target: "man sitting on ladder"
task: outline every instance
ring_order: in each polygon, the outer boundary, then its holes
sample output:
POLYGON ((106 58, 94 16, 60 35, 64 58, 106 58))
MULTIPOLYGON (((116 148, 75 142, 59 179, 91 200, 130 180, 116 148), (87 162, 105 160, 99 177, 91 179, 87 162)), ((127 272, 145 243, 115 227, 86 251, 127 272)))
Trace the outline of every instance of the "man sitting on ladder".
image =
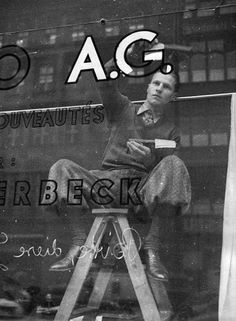
MULTIPOLYGON (((50 267, 50 271, 62 271, 71 269, 79 256, 81 246, 85 240, 86 234, 81 232, 81 219, 88 209, 103 207, 122 207, 120 203, 120 184, 115 183, 128 178, 134 183, 139 177, 139 183, 128 190, 129 196, 136 205, 133 210, 137 211, 145 209, 152 219, 150 229, 145 239, 144 246, 146 269, 147 273, 158 280, 167 281, 168 273, 161 261, 159 255, 160 242, 159 237, 160 221, 159 217, 165 213, 176 212, 176 207, 186 210, 190 202, 191 192, 188 172, 184 164, 177 155, 180 143, 180 137, 177 128, 165 117, 165 110, 168 103, 175 98, 179 82, 177 73, 164 74, 159 71, 153 75, 147 89, 146 101, 140 105, 132 103, 129 99, 121 94, 118 89, 117 81, 113 80, 100 82, 99 88, 111 133, 104 155, 102 163, 102 170, 87 170, 72 161, 64 159, 56 162, 51 168, 49 174, 49 179, 57 182, 58 206, 70 220, 73 237, 72 245, 65 257, 50 267), (82 206, 70 207, 63 206, 67 197, 67 186, 68 180, 73 180, 83 179, 82 206), (163 139, 176 141, 176 149, 156 149, 144 143, 156 139, 163 139), (114 201, 101 204, 97 199, 105 185, 107 197, 114 201), (91 187, 99 180, 99 188, 91 200, 91 187)), ((113 60, 106 64, 107 76, 112 71, 117 70, 113 60)), ((75 192, 75 186, 70 183, 71 193, 75 192)), ((135 50, 135 45, 129 53, 131 57, 135 50)), ((45 193, 44 198, 47 203, 45 193)), ((79 201, 74 198, 74 202, 79 201)))

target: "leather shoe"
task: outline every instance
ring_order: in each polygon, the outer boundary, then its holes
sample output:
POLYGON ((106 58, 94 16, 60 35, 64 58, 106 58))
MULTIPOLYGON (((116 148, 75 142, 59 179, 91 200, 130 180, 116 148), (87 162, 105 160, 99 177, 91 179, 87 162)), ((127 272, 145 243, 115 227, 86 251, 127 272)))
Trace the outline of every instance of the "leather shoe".
POLYGON ((73 245, 68 252, 64 258, 58 261, 52 265, 50 266, 49 271, 65 271, 73 269, 78 259, 78 255, 80 251, 80 246, 74 245, 73 245))
POLYGON ((167 271, 161 262, 158 253, 153 249, 144 249, 146 266, 146 270, 148 274, 152 277, 161 281, 168 281, 168 273, 167 271))

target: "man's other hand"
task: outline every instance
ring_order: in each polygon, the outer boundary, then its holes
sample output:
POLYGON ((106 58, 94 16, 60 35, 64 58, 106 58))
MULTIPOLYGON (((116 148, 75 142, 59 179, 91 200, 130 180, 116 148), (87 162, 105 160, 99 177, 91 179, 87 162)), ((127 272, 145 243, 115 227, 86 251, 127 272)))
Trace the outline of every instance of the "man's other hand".
POLYGON ((133 141, 128 141, 127 144, 128 149, 132 156, 139 162, 143 163, 145 167, 148 167, 153 161, 154 156, 152 153, 150 148, 140 143, 133 141))

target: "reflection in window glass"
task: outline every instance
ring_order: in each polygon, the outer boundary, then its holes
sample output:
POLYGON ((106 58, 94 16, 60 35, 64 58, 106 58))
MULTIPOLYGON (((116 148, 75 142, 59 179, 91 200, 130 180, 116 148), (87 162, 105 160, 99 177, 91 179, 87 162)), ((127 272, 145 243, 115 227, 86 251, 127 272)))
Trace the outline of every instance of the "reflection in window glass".
POLYGON ((206 56, 202 54, 197 54, 192 57, 191 62, 192 80, 193 82, 197 82, 206 81, 206 56))
POLYGON ((16 38, 18 38, 16 42, 17 45, 23 47, 27 46, 28 44, 28 39, 29 33, 27 32, 22 32, 24 33, 19 33, 18 37, 16 38))
POLYGON ((72 41, 78 41, 84 38, 85 34, 84 30, 83 30, 82 26, 74 26, 72 30, 71 37, 72 37, 72 41))
POLYGON ((236 51, 232 51, 232 52, 227 53, 226 57, 227 71, 227 79, 236 79, 236 51))
POLYGON ((130 24, 129 27, 129 31, 132 32, 136 30, 143 29, 144 28, 144 24, 142 23, 139 23, 135 24, 130 24))
MULTIPOLYGON (((19 140, 20 138, 21 143, 23 140, 23 136, 21 136, 19 139, 19 136, 17 134, 16 130, 12 129, 14 130, 10 130, 7 137, 9 144, 9 145, 13 147, 13 146, 17 146, 17 137, 19 140)), ((13 118, 17 119, 17 116, 15 116, 16 114, 12 116, 13 118)), ((14 120, 13 121, 14 123, 14 120)))
POLYGON ((224 43, 223 39, 218 39, 216 40, 208 41, 208 49, 210 52, 213 51, 223 51, 224 43))
POLYGON ((181 61, 179 65, 179 74, 180 82, 183 83, 187 83, 189 80, 189 63, 186 59, 185 61, 181 61))
POLYGON ((46 65, 48 66, 41 67, 40 70, 39 81, 40 89, 44 91, 48 91, 48 90, 52 89, 53 81, 53 74, 54 70, 53 66, 52 66, 46 65))
MULTIPOLYGON (((24 91, 25 84, 25 80, 22 81, 18 84, 16 88, 16 92, 19 94, 22 93, 23 89, 24 91)), ((17 76, 19 79, 20 80, 25 73, 25 70, 20 70, 17 75, 17 76)))
POLYGON ((45 142, 49 140, 49 137, 46 130, 42 127, 43 128, 37 128, 36 132, 35 130, 32 138, 32 140, 34 145, 38 145, 42 146, 46 143, 45 142))
POLYGON ((51 45, 56 43, 57 36, 56 31, 56 29, 49 29, 45 31, 47 32, 46 33, 48 37, 47 42, 47 43, 51 45))
POLYGON ((2 64, 0 59, 1 77, 4 79, 9 79, 12 77, 17 76, 17 73, 19 65, 18 62, 13 56, 9 55, 4 57, 4 63, 2 64))
POLYGON ((195 42, 191 42, 190 45, 192 46, 193 52, 199 52, 197 51, 204 53, 206 50, 206 45, 205 41, 197 41, 195 42))
POLYGON ((207 146, 209 142, 208 133, 207 128, 208 130, 208 123, 206 118, 202 116, 193 116, 192 119, 192 142, 193 146, 207 146))
POLYGON ((182 130, 181 133, 181 146, 186 147, 190 146, 190 136, 182 133, 182 130))
MULTIPOLYGON (((200 269, 198 270, 202 269, 203 262, 202 253, 199 253, 199 251, 194 252, 192 251, 188 251, 190 252, 186 252, 186 254, 184 258, 183 259, 183 268, 185 269, 189 269, 189 262, 191 262, 191 269, 196 271, 196 270, 200 269)), ((187 229, 187 231, 196 232, 199 230, 198 225, 196 221, 192 220, 191 219, 190 228, 187 229)))
POLYGON ((193 205, 193 213, 196 214, 205 215, 210 214, 211 210, 211 204, 209 199, 207 198, 203 198, 196 200, 194 204, 193 205))
POLYGON ((111 23, 107 24, 106 28, 105 29, 106 36, 118 36, 120 32, 120 28, 118 22, 113 22, 115 23, 111 23))
POLYGON ((200 11, 199 9, 197 15, 200 17, 211 16, 215 14, 215 9, 203 9, 204 8, 211 8, 217 6, 219 4, 218 1, 219 0, 212 0, 208 1, 203 1, 199 2, 199 3, 198 7, 201 8, 200 11))
POLYGON ((232 6, 220 8, 220 14, 231 14, 236 12, 236 7, 234 1, 235 0, 225 0, 224 3, 224 5, 232 5, 232 6))
MULTIPOLYGON (((191 10, 196 9, 196 5, 195 0, 185 0, 185 10, 191 10)), ((192 13, 191 11, 187 12, 189 11, 186 12, 185 11, 183 16, 185 19, 190 18, 192 17, 192 13)))
POLYGON ((186 147, 190 146, 191 143, 190 138, 190 121, 189 117, 180 117, 180 129, 181 141, 181 145, 182 147, 186 147))
MULTIPOLYGON (((69 83, 71 84, 66 84, 65 87, 66 90, 71 92, 72 91, 74 91, 77 87, 78 84, 76 83, 69 83)), ((68 76, 71 72, 71 65, 66 68, 67 70, 67 74, 68 76)), ((82 81, 83 77, 83 73, 81 73, 80 76, 80 81, 82 81)))
MULTIPOLYGON (((128 83, 131 84, 137 84, 144 83, 144 77, 128 77, 128 83)), ((131 74, 131 75, 142 76, 144 74, 144 70, 139 68, 140 69, 134 70, 133 71, 131 74)))
POLYGON ((209 59, 209 80, 211 81, 215 81, 224 80, 224 59, 223 54, 213 53, 215 54, 210 54, 209 59))
POLYGON ((228 145, 228 132, 229 128, 227 126, 228 122, 229 124, 229 119, 227 116, 221 115, 214 115, 216 116, 212 117, 210 122, 209 123, 210 137, 211 141, 211 145, 216 146, 228 145))
POLYGON ((226 145, 228 144, 228 140, 227 133, 212 133, 211 136, 211 145, 215 146, 219 146, 226 145))
POLYGON ((207 146, 208 144, 208 136, 204 131, 203 133, 199 134, 201 133, 197 134, 194 134, 192 138, 193 144, 193 146, 207 146))

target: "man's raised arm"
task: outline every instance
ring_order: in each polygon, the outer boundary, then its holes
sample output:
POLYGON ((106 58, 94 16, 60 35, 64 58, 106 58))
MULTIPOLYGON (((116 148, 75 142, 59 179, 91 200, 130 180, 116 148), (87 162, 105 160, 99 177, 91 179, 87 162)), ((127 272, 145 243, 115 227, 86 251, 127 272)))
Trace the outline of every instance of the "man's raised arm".
MULTIPOLYGON (((115 122, 119 120, 123 110, 129 103, 129 98, 121 94, 118 88, 118 81, 116 80, 111 79, 106 81, 101 81, 98 86, 102 100, 102 102, 104 106, 107 118, 110 123, 115 122)), ((117 71, 119 75, 119 71, 116 66, 113 57, 112 59, 108 61, 105 65, 105 67, 106 73, 108 77, 112 71, 117 71)))

